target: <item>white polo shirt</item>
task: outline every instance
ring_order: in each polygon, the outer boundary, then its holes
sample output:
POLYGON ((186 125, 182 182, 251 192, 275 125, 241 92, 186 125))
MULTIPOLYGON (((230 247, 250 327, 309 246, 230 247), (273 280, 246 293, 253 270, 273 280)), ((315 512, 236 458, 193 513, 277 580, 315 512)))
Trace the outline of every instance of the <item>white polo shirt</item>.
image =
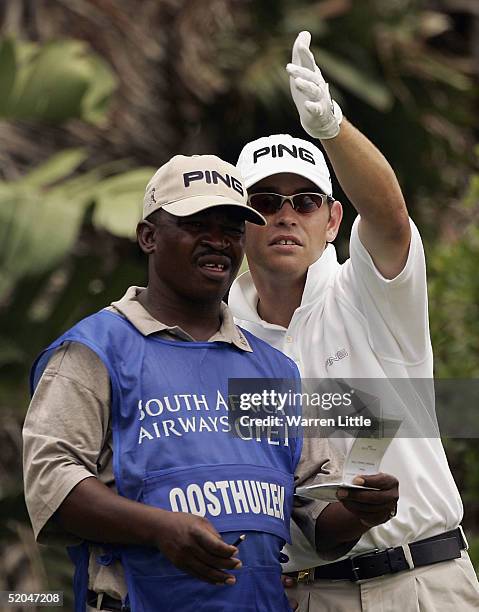
MULTIPOLYGON (((230 291, 229 303, 238 324, 282 351, 295 360, 304 378, 375 379, 433 379, 433 357, 429 333, 425 258, 419 231, 411 220, 412 235, 407 263, 401 273, 392 280, 385 279, 378 271, 358 235, 359 216, 353 225, 350 242, 350 259, 340 266, 333 244, 328 245, 320 258, 309 268, 301 304, 295 312, 287 329, 261 320, 257 312, 258 296, 249 271, 237 278, 230 291)), ((463 511, 461 499, 451 473, 440 437, 395 437, 381 462, 381 471, 395 475, 399 481, 400 498, 396 517, 384 524, 373 528, 364 535, 349 554, 355 554, 376 548, 383 549, 425 538, 456 528, 461 522, 463 511)), ((286 572, 324 564, 295 525, 292 526, 294 547, 288 547, 286 553, 290 558, 286 572)), ((434 396, 426 394, 407 399, 400 410, 413 410, 425 422, 434 411, 434 396)), ((332 438, 342 451, 346 452, 352 442, 351 438, 332 438)), ((393 382, 390 396, 395 395, 393 382)))

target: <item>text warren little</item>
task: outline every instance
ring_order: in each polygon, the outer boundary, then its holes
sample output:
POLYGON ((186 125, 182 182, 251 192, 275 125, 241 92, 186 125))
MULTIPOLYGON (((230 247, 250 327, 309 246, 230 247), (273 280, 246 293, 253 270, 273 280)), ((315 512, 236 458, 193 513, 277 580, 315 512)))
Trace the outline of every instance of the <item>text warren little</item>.
POLYGON ((239 419, 240 425, 246 427, 299 427, 362 427, 366 428, 372 426, 372 419, 360 415, 338 415, 337 418, 308 418, 296 415, 274 416, 270 415, 265 417, 251 417, 247 415, 242 415, 239 419))

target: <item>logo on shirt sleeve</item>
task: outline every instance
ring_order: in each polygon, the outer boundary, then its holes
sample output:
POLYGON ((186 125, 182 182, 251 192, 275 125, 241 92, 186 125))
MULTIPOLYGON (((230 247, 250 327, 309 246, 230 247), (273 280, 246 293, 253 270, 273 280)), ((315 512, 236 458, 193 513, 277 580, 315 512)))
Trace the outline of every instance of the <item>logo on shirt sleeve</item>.
POLYGON ((328 357, 325 362, 325 366, 326 368, 332 365, 336 362, 342 359, 343 359, 349 355, 346 349, 342 348, 337 351, 335 355, 328 357))

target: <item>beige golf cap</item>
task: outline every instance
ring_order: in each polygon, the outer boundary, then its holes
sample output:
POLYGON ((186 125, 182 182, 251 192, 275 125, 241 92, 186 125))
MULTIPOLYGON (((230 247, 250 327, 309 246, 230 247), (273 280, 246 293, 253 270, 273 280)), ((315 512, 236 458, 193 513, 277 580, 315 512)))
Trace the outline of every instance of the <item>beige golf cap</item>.
POLYGON ((261 214, 251 208, 247 202, 247 193, 238 171, 234 166, 213 155, 199 155, 189 156, 177 155, 160 167, 148 183, 143 202, 143 220, 155 211, 161 208, 173 215, 181 217, 192 215, 201 211, 218 206, 232 206, 244 213, 244 219, 258 225, 266 225, 266 220, 261 214))
POLYGON ((260 138, 245 145, 238 158, 237 167, 247 188, 253 185, 266 177, 281 173, 293 173, 306 178, 318 186, 323 193, 332 196, 332 188, 330 174, 325 159, 321 151, 310 142, 284 134, 278 134, 260 138))

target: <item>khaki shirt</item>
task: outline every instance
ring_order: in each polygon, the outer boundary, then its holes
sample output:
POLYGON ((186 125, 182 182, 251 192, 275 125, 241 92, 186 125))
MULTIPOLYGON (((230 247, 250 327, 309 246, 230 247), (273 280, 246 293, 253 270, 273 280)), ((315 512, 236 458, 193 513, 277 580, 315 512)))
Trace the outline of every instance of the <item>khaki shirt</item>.
MULTIPOLYGON (((110 406, 110 381, 106 367, 94 352, 80 343, 64 343, 52 356, 39 382, 27 413, 23 431, 25 497, 35 536, 39 543, 68 545, 80 543, 80 539, 61 528, 54 515, 66 497, 79 482, 93 476, 116 491, 112 463, 113 452, 110 406)), ((122 299, 111 304, 109 309, 125 317, 144 335, 156 334, 180 341, 195 341, 192 337, 178 326, 168 326, 153 318, 137 299, 143 288, 130 287, 122 299)), ((318 473, 339 473, 340 458, 326 440, 305 439, 308 450, 304 452, 296 473, 296 484, 311 482, 318 473)), ((95 558, 103 552, 100 547, 91 545, 90 550, 89 587, 99 593, 105 592, 119 600, 126 595, 127 589, 121 564, 117 561, 108 566, 100 565, 95 558)), ((252 350, 244 334, 234 323, 229 308, 222 303, 220 328, 208 341, 231 343, 247 353, 252 350)), ((315 521, 327 504, 319 501, 307 503, 293 510, 293 517, 313 545, 315 541, 315 521)), ((342 554, 342 546, 337 555, 342 554)))

